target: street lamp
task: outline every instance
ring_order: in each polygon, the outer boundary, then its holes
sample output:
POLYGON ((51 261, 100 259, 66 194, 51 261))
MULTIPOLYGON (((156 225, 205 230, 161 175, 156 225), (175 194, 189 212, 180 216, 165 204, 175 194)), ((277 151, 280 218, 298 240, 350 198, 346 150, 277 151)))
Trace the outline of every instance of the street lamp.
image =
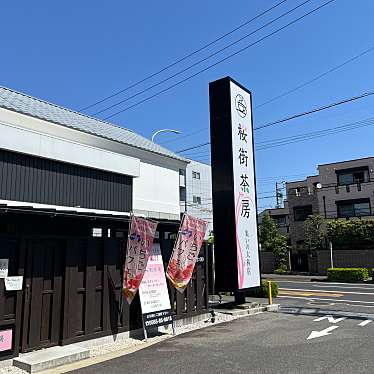
POLYGON ((175 133, 176 134, 180 134, 181 132, 177 130, 171 129, 163 129, 156 131, 152 136, 151 140, 153 141, 151 142, 154 142, 154 138, 160 133, 167 132, 175 133))

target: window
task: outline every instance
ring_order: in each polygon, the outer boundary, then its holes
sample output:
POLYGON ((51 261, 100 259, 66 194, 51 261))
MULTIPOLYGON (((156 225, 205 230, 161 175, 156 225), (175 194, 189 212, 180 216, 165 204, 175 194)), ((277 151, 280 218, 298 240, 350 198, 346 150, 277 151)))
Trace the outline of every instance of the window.
POLYGON ((338 213, 338 217, 352 217, 367 216, 371 215, 371 210, 370 203, 369 199, 359 199, 361 200, 356 200, 344 201, 336 202, 337 206, 338 213))
POLYGON ((295 190, 295 193, 297 197, 300 197, 301 195, 301 187, 297 187, 295 190))
POLYGON ((200 173, 198 172, 193 171, 192 174, 192 178, 195 179, 200 179, 200 173))
POLYGON ((294 217, 295 221, 305 221, 308 217, 309 216, 313 214, 312 207, 312 205, 308 205, 304 206, 294 207, 294 217))
POLYGON ((276 224, 277 225, 285 225, 286 223, 286 216, 274 216, 272 217, 276 224))
POLYGON ((185 202, 186 200, 186 188, 184 187, 180 187, 180 200, 181 202, 185 202))
POLYGON ((336 171, 338 180, 338 184, 341 185, 357 184, 367 182, 369 181, 369 172, 368 168, 355 168, 357 169, 342 170, 336 171))
POLYGON ((193 203, 196 204, 201 204, 201 197, 199 196, 193 196, 193 203))

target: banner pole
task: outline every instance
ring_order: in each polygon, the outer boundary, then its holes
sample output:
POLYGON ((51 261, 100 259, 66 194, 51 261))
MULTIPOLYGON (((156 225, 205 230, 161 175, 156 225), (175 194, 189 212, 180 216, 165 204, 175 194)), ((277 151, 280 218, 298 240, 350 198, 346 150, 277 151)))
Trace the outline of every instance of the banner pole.
POLYGON ((146 329, 144 322, 144 319, 142 318, 143 331, 144 335, 144 339, 147 343, 148 337, 146 329))
POLYGON ((212 247, 212 284, 212 293, 213 307, 214 309, 215 295, 215 284, 216 280, 215 273, 215 246, 213 242, 211 249, 212 247))
POLYGON ((124 272, 125 260, 125 255, 123 254, 127 253, 127 247, 129 240, 132 222, 132 219, 134 215, 133 212, 130 212, 130 219, 128 227, 128 233, 126 245, 126 253, 124 250, 125 245, 121 247, 121 252, 122 250, 121 256, 123 265, 122 268, 122 288, 120 296, 120 308, 119 306, 120 312, 120 317, 122 317, 124 300, 124 289, 123 285, 124 281, 124 272))
POLYGON ((172 331, 174 337, 176 335, 175 322, 173 317, 172 326, 172 331))

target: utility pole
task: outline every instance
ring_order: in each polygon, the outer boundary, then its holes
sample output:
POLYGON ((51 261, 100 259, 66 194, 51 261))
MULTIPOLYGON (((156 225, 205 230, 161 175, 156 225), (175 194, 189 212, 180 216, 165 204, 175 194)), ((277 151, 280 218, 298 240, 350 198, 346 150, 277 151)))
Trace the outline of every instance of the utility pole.
POLYGON ((276 208, 282 208, 283 202, 283 194, 281 190, 282 188, 282 182, 280 183, 276 182, 276 208))
POLYGON ((330 256, 330 266, 333 270, 334 267, 333 256, 333 245, 331 241, 329 242, 330 256))

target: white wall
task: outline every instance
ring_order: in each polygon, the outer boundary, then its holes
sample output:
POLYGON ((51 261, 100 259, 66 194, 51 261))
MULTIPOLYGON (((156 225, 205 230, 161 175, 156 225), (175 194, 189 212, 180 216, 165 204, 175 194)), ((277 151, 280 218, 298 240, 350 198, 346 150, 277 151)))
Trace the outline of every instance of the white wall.
POLYGON ((180 218, 179 197, 179 169, 185 169, 187 163, 127 145, 59 125, 43 120, 0 108, 0 122, 4 128, 18 130, 18 135, 14 137, 15 133, 4 136, 0 127, 0 148, 11 150, 18 152, 54 159, 129 175, 133 177, 133 210, 153 218, 176 219, 180 218))
POLYGON ((138 159, 98 148, 63 139, 48 134, 42 134, 36 131, 4 123, 0 121, 0 148, 16 152, 28 154, 35 156, 93 168, 135 177, 139 176, 140 161, 138 159))
MULTIPOLYGON (((174 170, 158 166, 143 162, 140 163, 140 177, 134 179, 133 190, 134 190, 133 209, 139 211, 157 212, 175 215, 175 217, 171 219, 179 219, 179 168, 174 170)), ((162 215, 154 218, 168 218, 162 215)))

